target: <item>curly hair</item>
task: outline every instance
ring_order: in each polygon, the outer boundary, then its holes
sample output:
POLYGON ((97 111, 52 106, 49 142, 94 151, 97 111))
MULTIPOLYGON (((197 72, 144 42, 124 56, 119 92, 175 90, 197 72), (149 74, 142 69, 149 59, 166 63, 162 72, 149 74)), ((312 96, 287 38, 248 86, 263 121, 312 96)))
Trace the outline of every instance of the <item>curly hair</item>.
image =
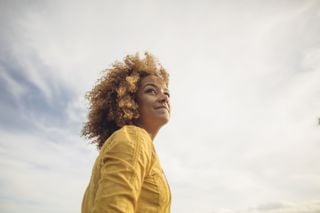
POLYGON ((136 96, 141 79, 149 75, 155 75, 161 78, 167 86, 168 84, 169 76, 167 72, 154 57, 149 52, 144 53, 145 58, 140 58, 138 53, 131 55, 127 55, 122 62, 116 61, 110 68, 105 70, 102 77, 98 80, 92 90, 85 95, 89 102, 89 109, 88 118, 82 130, 82 136, 92 140, 91 143, 96 144, 98 149, 100 149, 110 135, 115 131, 126 125, 134 125, 134 121, 140 116, 136 96))

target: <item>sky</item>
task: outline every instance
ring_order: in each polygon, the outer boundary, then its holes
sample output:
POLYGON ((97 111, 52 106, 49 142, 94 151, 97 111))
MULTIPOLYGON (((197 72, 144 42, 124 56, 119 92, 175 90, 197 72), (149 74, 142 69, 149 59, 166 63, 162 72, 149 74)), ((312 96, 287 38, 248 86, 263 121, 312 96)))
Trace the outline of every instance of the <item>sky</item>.
POLYGON ((93 164, 98 152, 95 146, 79 135, 86 118, 88 104, 83 96, 91 89, 104 70, 117 60, 122 60, 127 54, 148 51, 155 55, 170 74, 170 87, 172 111, 171 122, 161 129, 154 142, 172 192, 172 212, 231 213, 320 213, 320 1, 316 0, 219 0, 134 0, 94 0, 90 1, 60 0, 31 0, 27 1, 0 0, 0 171, 0 212, 5 213, 31 212, 36 213, 50 212, 71 213, 80 212, 82 198, 90 177, 93 164))

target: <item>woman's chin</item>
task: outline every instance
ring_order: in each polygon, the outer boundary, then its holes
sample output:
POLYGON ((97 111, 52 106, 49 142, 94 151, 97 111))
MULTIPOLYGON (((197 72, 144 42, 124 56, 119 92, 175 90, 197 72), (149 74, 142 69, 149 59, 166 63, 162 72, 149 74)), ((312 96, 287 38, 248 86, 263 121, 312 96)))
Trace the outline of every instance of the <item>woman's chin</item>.
POLYGON ((158 119, 158 123, 161 125, 159 126, 162 126, 168 123, 170 119, 170 116, 162 116, 158 119))

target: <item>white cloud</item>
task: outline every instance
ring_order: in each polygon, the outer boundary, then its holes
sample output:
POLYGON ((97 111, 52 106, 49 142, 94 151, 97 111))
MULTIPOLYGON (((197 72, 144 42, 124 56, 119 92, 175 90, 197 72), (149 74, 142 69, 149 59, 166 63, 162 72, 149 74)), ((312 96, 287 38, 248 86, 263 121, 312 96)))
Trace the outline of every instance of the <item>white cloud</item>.
POLYGON ((12 96, 15 97, 15 99, 19 99, 24 93, 25 95, 25 88, 21 85, 6 72, 4 67, 0 67, 1 72, 0 74, 0 78, 4 80, 7 84, 7 87, 11 89, 9 91, 12 96))
POLYGON ((297 203, 279 202, 269 203, 261 205, 255 208, 250 209, 248 212, 257 213, 267 212, 270 213, 316 213, 320 211, 320 201, 311 201, 307 202, 297 203))
POLYGON ((90 173, 89 167, 95 155, 95 149, 88 149, 83 141, 73 135, 69 135, 66 131, 55 129, 48 130, 42 129, 42 131, 47 131, 47 133, 35 132, 32 135, 28 134, 20 134, 17 136, 9 133, 1 132, 1 168, 2 172, 1 181, 2 188, 1 195, 1 210, 4 212, 21 212, 22 207, 25 211, 42 212, 72 212, 79 211, 83 192, 84 192, 90 173), (57 138, 49 138, 53 136, 57 138))

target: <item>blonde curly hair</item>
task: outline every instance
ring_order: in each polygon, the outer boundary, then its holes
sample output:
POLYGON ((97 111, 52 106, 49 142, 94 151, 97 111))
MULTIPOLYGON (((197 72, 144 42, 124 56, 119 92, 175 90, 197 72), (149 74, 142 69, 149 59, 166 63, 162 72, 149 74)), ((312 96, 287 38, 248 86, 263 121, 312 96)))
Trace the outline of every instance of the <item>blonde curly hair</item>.
POLYGON ((92 90, 85 95, 89 102, 89 108, 88 119, 82 130, 82 135, 91 140, 100 149, 110 135, 115 131, 126 125, 134 125, 134 121, 140 116, 139 109, 136 98, 136 94, 138 90, 141 79, 149 75, 155 75, 161 78, 167 86, 168 84, 169 76, 167 72, 150 53, 146 52, 144 58, 140 58, 139 54, 127 55, 122 62, 116 61, 110 68, 105 70, 102 77, 98 80, 92 90))

